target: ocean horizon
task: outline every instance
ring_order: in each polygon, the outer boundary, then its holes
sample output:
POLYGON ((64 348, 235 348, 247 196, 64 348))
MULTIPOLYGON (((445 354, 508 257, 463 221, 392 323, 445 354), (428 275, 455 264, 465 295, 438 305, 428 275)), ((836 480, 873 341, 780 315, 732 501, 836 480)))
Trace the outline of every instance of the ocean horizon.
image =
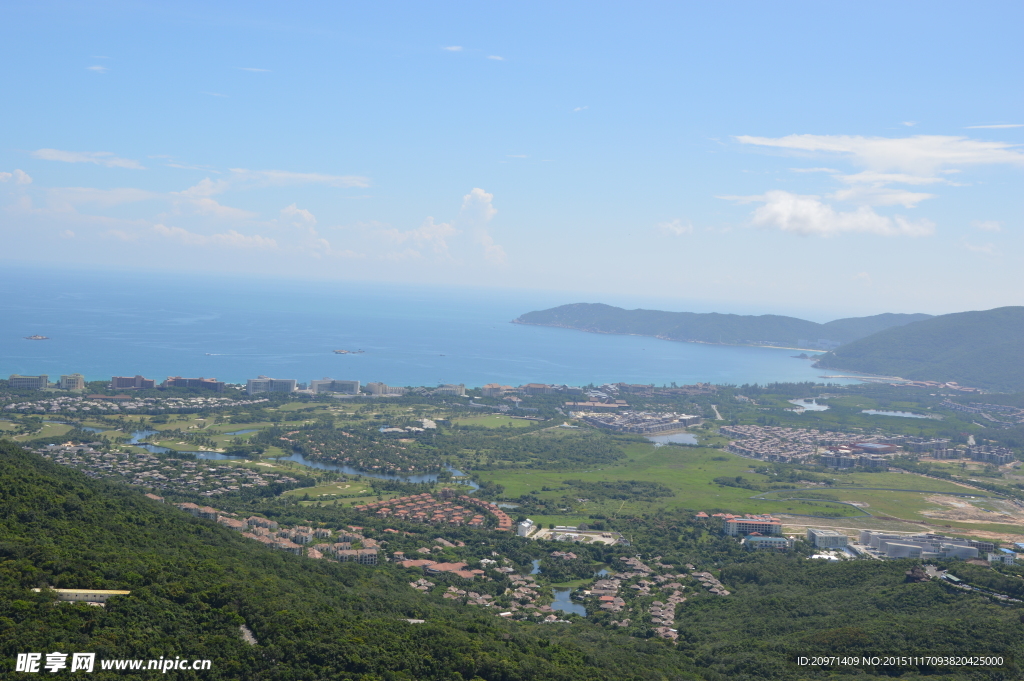
MULTIPOLYGON (((83 374, 87 380, 106 380, 115 375, 141 375, 161 381, 168 376, 201 376, 238 384, 261 375, 305 381, 327 377, 408 386, 460 383, 473 387, 493 383, 517 385, 530 382, 577 385, 613 382, 672 384, 712 383, 733 384, 815 381, 824 373, 789 349, 685 343, 638 336, 596 334, 558 328, 513 324, 511 320, 526 312, 572 302, 579 294, 370 283, 264 280, 256 278, 149 275, 104 272, 38 273, 32 277, 9 271, 0 276, 8 295, 0 305, 5 321, 0 347, 0 375, 83 374), (358 354, 334 354, 338 350, 364 351, 358 354), (49 340, 25 340, 38 333, 49 340)), ((828 379, 832 382, 856 382, 851 379, 828 379)))

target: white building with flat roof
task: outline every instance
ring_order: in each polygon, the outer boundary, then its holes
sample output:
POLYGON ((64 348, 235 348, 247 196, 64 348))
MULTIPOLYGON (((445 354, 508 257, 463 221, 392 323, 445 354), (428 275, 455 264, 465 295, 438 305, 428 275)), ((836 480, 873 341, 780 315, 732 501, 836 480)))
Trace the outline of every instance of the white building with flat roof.
POLYGON ((354 395, 360 393, 360 381, 356 380, 336 380, 328 378, 324 378, 319 380, 314 380, 310 382, 310 389, 315 393, 320 393, 335 392, 354 395))
POLYGON ((845 548, 848 544, 848 536, 834 530, 808 528, 806 532, 807 541, 811 542, 815 548, 845 548))
POLYGON ((535 526, 534 521, 527 519, 517 524, 517 535, 521 537, 527 537, 533 530, 535 526))
POLYGON ((246 389, 247 394, 271 393, 278 392, 289 393, 294 392, 297 388, 297 381, 294 379, 276 379, 265 376, 259 376, 258 378, 247 380, 246 389))
POLYGON ((48 375, 29 376, 17 375, 10 375, 8 380, 10 388, 19 389, 45 389, 49 387, 48 375))

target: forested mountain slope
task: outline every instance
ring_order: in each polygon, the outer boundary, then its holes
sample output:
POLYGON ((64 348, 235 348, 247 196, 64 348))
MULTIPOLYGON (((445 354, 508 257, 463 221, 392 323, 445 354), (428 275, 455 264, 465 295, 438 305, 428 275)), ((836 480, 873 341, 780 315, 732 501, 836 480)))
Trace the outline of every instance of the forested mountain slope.
MULTIPOLYGON (((400 575, 387 569, 312 560, 269 549, 211 522, 193 518, 170 506, 158 504, 123 486, 89 480, 76 471, 50 464, 8 442, 0 442, 0 677, 12 674, 17 652, 97 652, 97 659, 176 657, 212 660, 212 670, 196 674, 170 671, 165 678, 242 679, 568 679, 685 679, 689 664, 665 643, 642 641, 593 627, 523 626, 505 622, 493 613, 433 600, 409 588, 400 575), (102 609, 81 604, 52 604, 50 598, 29 589, 31 587, 131 589, 102 609), (244 623, 254 632, 258 646, 243 643, 238 626, 244 623), (402 618, 424 619, 425 624, 410 624, 402 618)), ((90 678, 124 679, 132 674, 96 671, 90 678)))
POLYGON ((716 343, 746 343, 767 342, 794 345, 801 339, 815 340, 824 339, 846 343, 884 329, 928 318, 925 314, 882 314, 868 317, 839 319, 823 324, 786 316, 774 315, 758 316, 710 313, 671 312, 639 309, 629 310, 603 304, 576 303, 539 311, 529 312, 516 319, 515 323, 560 327, 592 332, 652 336, 671 340, 716 343))
POLYGON ((1024 391, 1024 307, 1012 306, 983 311, 965 312, 939 316, 883 331, 851 343, 823 356, 817 364, 822 367, 896 376, 917 380, 955 381, 965 385, 1004 391, 1024 391))
MULTIPOLYGON (((591 623, 545 624, 507 622, 492 611, 458 605, 409 589, 407 574, 392 566, 372 567, 312 560, 269 549, 218 525, 154 502, 123 486, 88 479, 73 469, 61 468, 8 443, 0 442, 0 677, 10 677, 18 652, 97 652, 100 659, 176 657, 213 660, 213 669, 199 673, 170 671, 163 678, 282 680, 348 679, 401 681, 416 679, 556 680, 786 680, 831 678, 827 671, 798 668, 791 662, 797 654, 875 654, 1024 653, 1024 631, 1020 605, 998 603, 940 582, 907 583, 903 576, 911 561, 816 562, 803 556, 741 551, 735 541, 693 523, 690 512, 620 520, 617 526, 635 541, 620 557, 639 553, 716 572, 732 593, 724 598, 690 586, 679 616, 679 642, 636 639, 591 623), (101 608, 57 603, 31 587, 120 588, 132 591, 101 608), (258 644, 248 646, 239 634, 242 623, 253 631, 258 644), (427 620, 411 625, 404 618, 427 620)), ((1019 574, 981 568, 959 576, 1018 597, 1024 592, 1019 574)), ((1017 672, 974 669, 940 678, 1009 679, 1017 672)), ((90 679, 148 678, 153 675, 96 671, 90 679)), ((907 671, 901 678, 921 678, 916 671, 907 671)))

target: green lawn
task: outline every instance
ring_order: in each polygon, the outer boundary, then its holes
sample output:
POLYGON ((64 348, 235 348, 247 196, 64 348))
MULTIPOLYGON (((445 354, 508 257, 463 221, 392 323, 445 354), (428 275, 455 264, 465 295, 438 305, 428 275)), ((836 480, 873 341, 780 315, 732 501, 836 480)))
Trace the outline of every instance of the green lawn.
MULTIPOLYGON (((629 460, 623 464, 578 471, 550 470, 512 470, 483 472, 480 477, 504 485, 504 497, 511 498, 534 492, 542 501, 574 494, 563 483, 569 479, 580 479, 588 482, 626 480, 656 482, 670 487, 675 495, 656 499, 578 503, 565 515, 531 516, 537 523, 572 524, 586 522, 592 513, 610 516, 649 512, 660 507, 727 511, 735 513, 815 514, 841 508, 844 514, 856 513, 853 509, 824 501, 808 502, 790 500, 782 502, 749 498, 757 493, 743 488, 718 486, 713 478, 739 476, 755 482, 765 482, 767 477, 748 472, 762 463, 712 449, 688 447, 654 447, 643 443, 627 446, 629 460)), ((980 499, 986 495, 949 482, 911 474, 890 472, 835 474, 836 481, 844 486, 833 488, 815 487, 807 490, 808 494, 824 494, 846 502, 863 502, 872 514, 959 528, 1003 532, 1018 532, 1018 527, 997 523, 965 523, 926 517, 922 512, 936 506, 927 501, 928 493, 866 490, 872 487, 974 494, 980 499)), ((852 518, 848 522, 856 523, 868 519, 852 518)), ((781 494, 799 496, 800 492, 781 494)))
POLYGON ((514 419, 508 416, 492 414, 477 416, 465 417, 454 419, 453 423, 463 426, 475 426, 489 428, 498 428, 503 426, 520 427, 526 427, 534 424, 536 422, 520 419, 514 419))

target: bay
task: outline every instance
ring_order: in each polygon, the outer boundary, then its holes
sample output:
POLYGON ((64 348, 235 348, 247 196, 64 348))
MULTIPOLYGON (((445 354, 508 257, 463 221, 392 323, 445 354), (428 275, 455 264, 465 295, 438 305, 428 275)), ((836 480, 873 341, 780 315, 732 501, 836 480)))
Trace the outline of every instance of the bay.
POLYGON ((6 271, 0 277, 6 295, 0 306, 5 322, 0 339, 0 374, 83 374, 87 380, 107 380, 114 375, 141 375, 161 381, 168 376, 203 376, 236 383, 261 375, 305 381, 326 377, 407 386, 463 383, 472 387, 494 382, 515 385, 531 382, 582 385, 610 382, 669 384, 715 383, 724 384, 819 381, 822 371, 791 357, 791 350, 674 342, 636 336, 591 334, 572 330, 511 324, 523 312, 576 301, 578 294, 550 292, 267 280, 253 278, 150 275, 113 273, 52 273, 27 279, 24 272, 6 271), (50 337, 43 342, 23 339, 35 333, 50 337), (335 349, 364 350, 361 354, 334 354, 335 349))

